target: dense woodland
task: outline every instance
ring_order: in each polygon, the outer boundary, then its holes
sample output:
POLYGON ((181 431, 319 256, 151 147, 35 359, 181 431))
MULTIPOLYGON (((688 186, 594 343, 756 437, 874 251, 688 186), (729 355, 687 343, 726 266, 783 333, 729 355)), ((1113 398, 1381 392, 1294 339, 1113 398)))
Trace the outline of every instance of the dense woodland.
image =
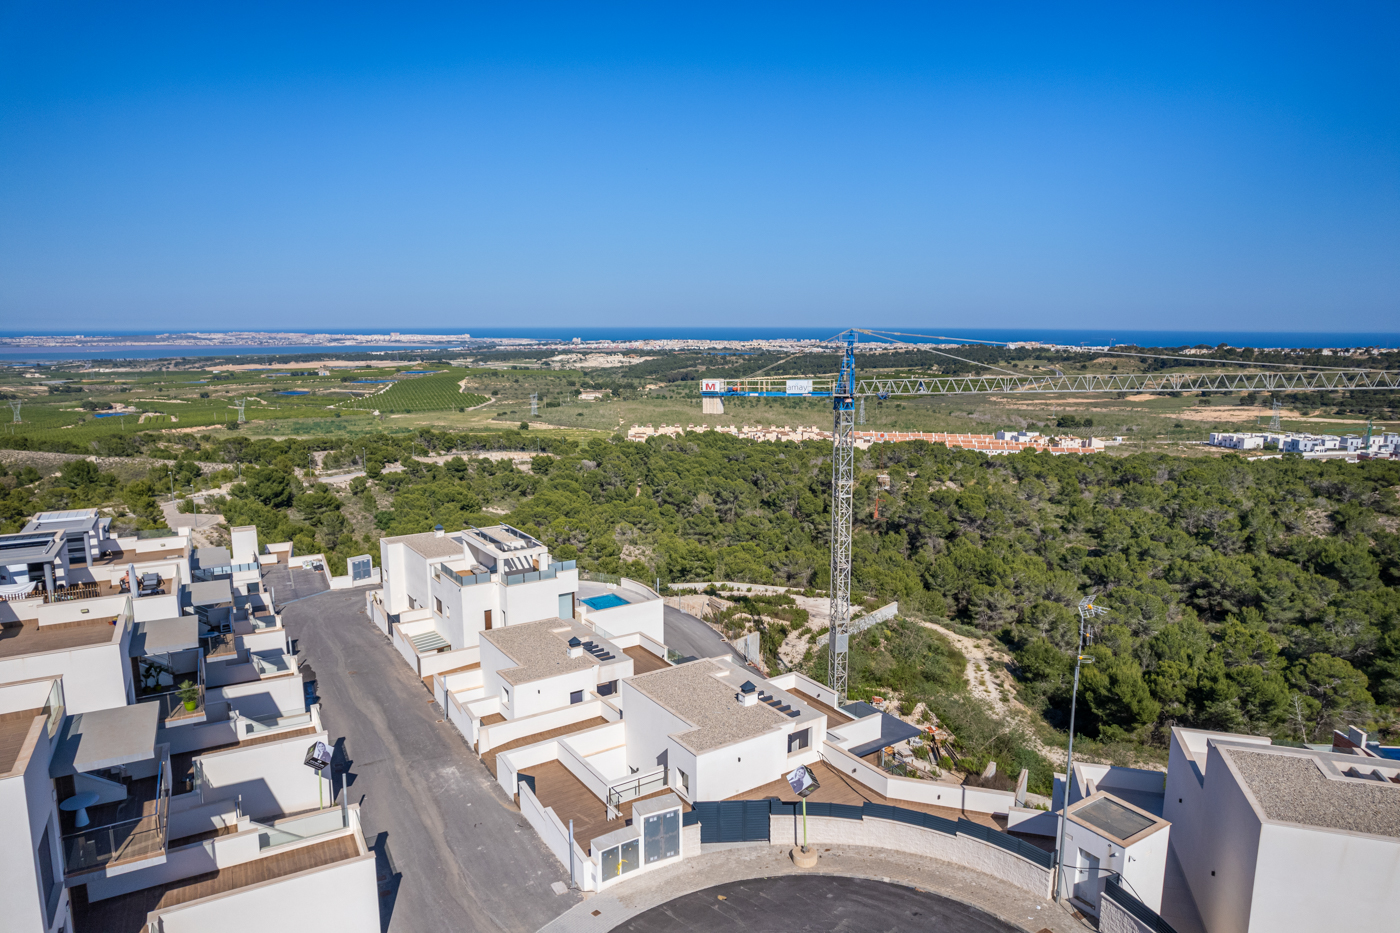
MULTIPOLYGON (((1022 697, 1063 728, 1068 704, 1080 598, 1094 591, 1109 614, 1094 620, 1080 708, 1080 729, 1103 740, 1161 744, 1171 724, 1271 734, 1281 739, 1316 741, 1346 723, 1389 729, 1400 697, 1400 462, 1363 462, 1178 458, 1162 455, 1060 457, 1031 453, 997 458, 920 443, 878 446, 858 456, 854 585, 856 599, 898 600, 910 616, 970 627, 1002 640, 1016 657, 1022 697), (890 476, 875 519, 878 472, 890 476)), ((578 559, 584 568, 666 581, 725 579, 822 589, 828 574, 830 447, 824 444, 757 443, 717 434, 629 443, 615 437, 585 443, 525 431, 476 436, 424 433, 369 436, 339 448, 309 440, 261 441, 234 436, 164 466, 168 473, 124 486, 89 464, 72 464, 60 478, 8 475, 1 516, 8 530, 35 509, 122 501, 135 521, 159 522, 154 497, 172 477, 201 471, 193 458, 214 456, 243 470, 222 510, 232 523, 258 523, 264 540, 294 539, 300 552, 326 551, 335 566, 355 552, 377 553, 376 537, 507 520, 544 539, 559 559, 578 559), (368 474, 340 493, 300 478, 318 447, 330 463, 366 462, 368 474), (413 458, 494 448, 516 450, 538 448, 528 473, 505 461, 467 457, 436 464, 413 458), (373 523, 357 535, 343 514, 352 504, 373 523)), ((958 663, 940 645, 895 626, 875 633, 861 650, 854 692, 899 688, 921 697, 954 688, 958 663)))

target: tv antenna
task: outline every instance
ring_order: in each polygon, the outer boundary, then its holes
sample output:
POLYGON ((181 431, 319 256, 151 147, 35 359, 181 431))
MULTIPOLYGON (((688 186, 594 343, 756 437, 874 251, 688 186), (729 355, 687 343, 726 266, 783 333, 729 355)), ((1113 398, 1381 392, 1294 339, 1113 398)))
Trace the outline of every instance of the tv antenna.
POLYGON ((531 406, 531 416, 534 417, 538 415, 538 392, 531 394, 530 398, 531 406))
POLYGON ((8 401, 13 413, 13 423, 21 423, 22 420, 20 414, 23 399, 13 399, 8 401))

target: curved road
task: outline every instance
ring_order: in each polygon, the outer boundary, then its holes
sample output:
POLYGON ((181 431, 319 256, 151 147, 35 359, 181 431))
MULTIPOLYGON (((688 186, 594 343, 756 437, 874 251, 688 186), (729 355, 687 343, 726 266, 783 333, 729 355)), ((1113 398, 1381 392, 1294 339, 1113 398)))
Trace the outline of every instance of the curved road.
POLYGON ((614 928, 614 933, 790 933, 908 933, 912 930, 927 930, 939 933, 1023 933, 1022 929, 1006 923, 978 909, 945 897, 902 885, 857 878, 813 874, 765 878, 728 883, 688 894, 640 914, 614 928))

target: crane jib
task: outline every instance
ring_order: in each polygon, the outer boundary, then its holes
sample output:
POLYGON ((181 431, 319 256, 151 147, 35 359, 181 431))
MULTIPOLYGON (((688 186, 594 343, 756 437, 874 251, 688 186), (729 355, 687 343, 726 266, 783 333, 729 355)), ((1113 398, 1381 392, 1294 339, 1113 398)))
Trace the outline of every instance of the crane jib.
POLYGON ((1354 391, 1400 389, 1400 373, 1380 371, 1329 371, 1300 373, 1274 372, 1236 372, 1023 376, 1001 375, 884 377, 853 379, 854 392, 846 391, 847 383, 831 378, 702 380, 702 397, 795 397, 828 398, 899 395, 904 396, 1004 393, 1009 394, 1066 393, 1153 393, 1206 391, 1354 391))

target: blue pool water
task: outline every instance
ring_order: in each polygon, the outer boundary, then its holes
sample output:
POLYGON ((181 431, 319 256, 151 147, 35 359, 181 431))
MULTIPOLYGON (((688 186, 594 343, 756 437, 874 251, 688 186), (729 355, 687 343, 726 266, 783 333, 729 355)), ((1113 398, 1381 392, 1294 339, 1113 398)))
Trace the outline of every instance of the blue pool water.
POLYGON ((130 413, 128 412, 94 412, 94 417, 99 418, 117 417, 130 413))
POLYGON ((353 383, 358 384, 385 384, 394 382, 394 380, 384 380, 362 379, 353 380, 353 383))
POLYGON ((601 610, 613 608, 618 606, 627 605, 628 601, 614 594, 611 593, 581 600, 583 604, 594 610, 601 610))
POLYGON ((283 396, 303 396, 311 393, 307 390, 290 390, 276 393, 283 396))

